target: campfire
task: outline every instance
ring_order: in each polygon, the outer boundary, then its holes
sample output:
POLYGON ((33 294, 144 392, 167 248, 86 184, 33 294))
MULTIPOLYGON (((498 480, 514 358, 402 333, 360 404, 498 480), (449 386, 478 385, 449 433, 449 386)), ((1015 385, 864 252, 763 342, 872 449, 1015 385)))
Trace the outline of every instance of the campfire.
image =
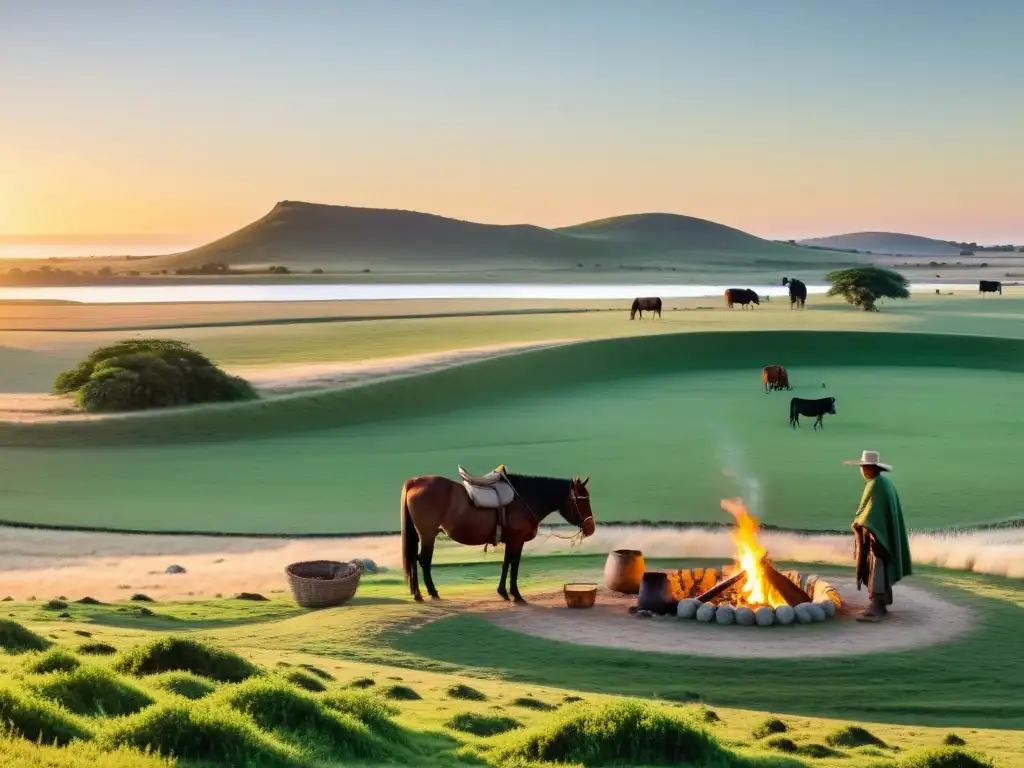
POLYGON ((722 508, 734 517, 736 524, 731 535, 736 546, 736 561, 733 566, 722 568, 724 578, 709 589, 698 595, 696 599, 702 603, 729 603, 735 607, 745 607, 756 609, 765 606, 776 608, 783 605, 794 606, 811 601, 811 597, 798 585, 774 568, 757 536, 760 525, 759 521, 749 513, 741 499, 726 499, 721 502, 722 508))

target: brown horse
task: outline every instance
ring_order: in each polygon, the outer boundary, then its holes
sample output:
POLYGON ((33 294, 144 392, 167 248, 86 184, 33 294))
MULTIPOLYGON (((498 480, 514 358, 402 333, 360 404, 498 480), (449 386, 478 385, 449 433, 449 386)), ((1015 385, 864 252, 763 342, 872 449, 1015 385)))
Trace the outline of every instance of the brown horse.
MULTIPOLYGON (((401 504, 403 568, 411 593, 418 602, 423 599, 419 586, 417 564, 423 568, 423 579, 429 595, 436 600, 439 596, 432 579, 431 566, 436 536, 441 529, 453 540, 463 545, 477 546, 493 543, 498 524, 498 510, 474 507, 463 484, 438 475, 410 478, 403 484, 401 504)), ((524 545, 535 538, 542 520, 557 510, 567 522, 578 527, 584 536, 592 535, 596 527, 587 486, 589 476, 581 481, 577 476, 571 480, 510 474, 505 475, 516 492, 513 501, 506 507, 501 536, 506 548, 498 593, 505 600, 510 599, 505 583, 511 569, 511 594, 517 603, 524 602, 517 585, 519 565, 524 545)))

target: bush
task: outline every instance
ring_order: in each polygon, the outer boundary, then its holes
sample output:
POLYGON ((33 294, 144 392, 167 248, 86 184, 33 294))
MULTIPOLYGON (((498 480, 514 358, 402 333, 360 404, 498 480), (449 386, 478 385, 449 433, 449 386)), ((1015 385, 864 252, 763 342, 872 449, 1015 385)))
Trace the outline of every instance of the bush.
POLYGON ((309 672, 323 680, 335 680, 334 676, 329 672, 311 664, 306 663, 297 665, 301 668, 309 672))
POLYGON ((35 633, 15 621, 7 620, 0 620, 0 647, 10 654, 18 654, 33 651, 45 650, 52 645, 50 641, 35 633))
POLYGON ((695 725, 642 701, 628 700, 604 705, 575 704, 565 708, 543 725, 521 732, 509 733, 499 753, 502 760, 515 759, 599 765, 625 764, 678 765, 730 764, 732 756, 709 734, 695 725))
POLYGON ((769 717, 752 730, 752 734, 755 739, 761 739, 771 735, 786 733, 789 729, 787 724, 781 720, 775 717, 769 717))
POLYGON ((386 737, 390 740, 397 740, 405 737, 392 719, 400 710, 375 697, 360 693, 346 691, 331 693, 321 699, 323 705, 331 709, 351 715, 364 724, 373 732, 386 737))
POLYGON ((84 715, 116 716, 134 714, 154 702, 152 698, 108 669, 98 667, 84 666, 69 672, 53 672, 38 680, 31 680, 26 684, 42 697, 60 704, 75 714, 84 715))
POLYGON ((237 654, 206 645, 190 638, 167 636, 127 650, 112 665, 117 671, 136 675, 148 675, 172 671, 184 671, 222 682, 237 682, 262 674, 262 670, 237 654))
POLYGON ((372 679, 367 677, 362 677, 352 680, 348 685, 348 687, 358 689, 364 689, 375 686, 376 682, 372 679))
POLYGON ((25 768, 176 768, 169 760, 123 748, 110 752, 103 751, 90 742, 77 742, 65 747, 57 747, 32 743, 19 739, 0 737, 0 765, 25 768))
POLYGON ((104 642, 90 642, 79 645, 77 649, 77 653, 88 655, 114 655, 117 651, 116 647, 104 642))
POLYGON ((480 714, 471 712, 466 712, 455 715, 444 724, 447 728, 481 737, 488 737, 497 735, 521 728, 522 724, 513 718, 493 715, 480 714))
POLYGON ((44 654, 29 658, 25 663, 25 670, 32 674, 43 674, 58 671, 70 672, 79 667, 81 663, 77 657, 65 650, 59 648, 55 648, 44 654))
POLYGON ((307 746, 312 742, 320 745, 323 753, 336 760, 363 760, 384 758, 392 751, 355 717, 327 706, 309 694, 296 690, 282 681, 270 679, 257 679, 226 688, 216 695, 216 701, 252 718, 260 728, 290 737, 299 745, 307 746))
POLYGON ((175 702, 151 708, 115 722, 99 739, 100 745, 109 749, 125 746, 141 750, 152 750, 186 760, 206 761, 234 766, 257 765, 276 768, 297 768, 303 763, 292 752, 275 743, 243 715, 224 708, 215 709, 200 703, 175 702))
POLYGON ((864 746, 887 747, 883 741, 862 727, 856 726, 846 726, 831 732, 825 739, 828 745, 835 747, 855 748, 864 746))
POLYGON ((511 702, 511 705, 527 709, 538 711, 551 711, 557 708, 552 705, 532 697, 518 697, 511 702))
POLYGON ((415 700, 421 700, 423 697, 410 687, 402 685, 394 685, 384 690, 384 695, 388 698, 395 700, 404 700, 408 701, 415 700))
POLYGON ((326 690, 325 684, 318 678, 306 672, 296 669, 279 672, 280 676, 288 682, 304 690, 311 692, 322 692, 326 690))
POLYGON ((188 672, 177 671, 160 674, 151 679, 150 684, 157 688, 183 697, 192 700, 200 700, 217 689, 210 681, 188 672))
POLYGON ((478 690, 469 686, 462 684, 455 684, 447 688, 446 694, 449 698, 461 700, 476 701, 483 701, 487 700, 487 696, 478 690))
POLYGON ((50 744, 65 745, 75 739, 87 740, 92 736, 85 728, 55 705, 19 689, 7 685, 0 688, 0 721, 5 725, 9 732, 29 740, 50 744))
POLYGON ((119 412, 202 403, 249 400, 257 397, 254 389, 244 380, 227 374, 218 368, 205 356, 193 350, 184 342, 160 339, 127 340, 96 350, 75 368, 56 376, 53 389, 58 394, 75 394, 78 406, 89 412, 119 412))
POLYGON ((827 274, 825 279, 832 283, 827 296, 842 296, 851 304, 867 311, 876 311, 876 301, 881 298, 893 298, 906 299, 910 297, 909 284, 904 276, 894 271, 872 266, 833 271, 827 274))
POLYGON ((898 763, 898 768, 993 768, 993 762, 983 755, 976 754, 954 747, 943 747, 924 750, 913 754, 898 763))
POLYGON ((943 745, 950 746, 965 746, 966 742, 963 738, 953 732, 947 734, 943 739, 943 745))

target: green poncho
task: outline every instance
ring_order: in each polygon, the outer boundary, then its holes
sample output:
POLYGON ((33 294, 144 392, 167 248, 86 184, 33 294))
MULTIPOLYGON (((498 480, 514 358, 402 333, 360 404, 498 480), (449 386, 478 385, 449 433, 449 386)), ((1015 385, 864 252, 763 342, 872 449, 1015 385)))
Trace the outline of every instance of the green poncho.
POLYGON ((890 586, 912 573, 909 543, 900 503, 896 490, 891 481, 884 474, 880 474, 867 483, 853 524, 866 528, 883 548, 888 556, 887 571, 890 586))

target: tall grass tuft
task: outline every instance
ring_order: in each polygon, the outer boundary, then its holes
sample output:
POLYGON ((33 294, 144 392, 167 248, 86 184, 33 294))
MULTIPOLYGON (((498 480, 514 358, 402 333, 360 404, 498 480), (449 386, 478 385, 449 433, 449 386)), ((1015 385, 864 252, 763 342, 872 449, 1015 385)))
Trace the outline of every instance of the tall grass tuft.
POLYGON ((487 700, 487 696, 480 691, 467 685, 459 683, 460 684, 454 684, 448 687, 445 692, 447 697, 453 699, 471 701, 483 701, 487 700))
POLYGON ((322 692, 326 691, 326 685, 318 678, 310 674, 299 669, 286 669, 277 673, 280 677, 290 683, 308 692, 322 692))
POLYGON ((32 743, 18 737, 0 734, 0 765, 21 768, 175 768, 171 760, 154 755, 145 755, 137 751, 123 748, 108 752, 102 750, 91 742, 75 742, 65 747, 57 747, 32 743))
POLYGON ((89 740, 92 734, 78 721, 51 702, 43 700, 29 692, 18 688, 8 683, 0 684, 0 720, 11 735, 16 735, 29 740, 48 744, 65 745, 74 740, 89 740))
POLYGON ((44 651, 52 645, 50 641, 33 632, 17 622, 5 619, 0 621, 0 648, 11 654, 18 654, 33 651, 44 651))
POLYGON ((929 749, 914 753, 905 758, 898 763, 898 768, 993 768, 994 763, 985 756, 954 747, 947 746, 929 749))
POLYGON ((125 650, 113 664, 116 671, 137 675, 148 675, 171 671, 184 671, 222 682, 238 682, 262 674, 261 669, 235 653, 207 645, 187 637, 168 636, 125 650))
POLYGON ((328 707, 310 694, 297 690, 281 680, 264 678, 251 680, 223 689, 210 699, 212 703, 228 707, 252 718, 260 728, 276 734, 287 741, 308 748, 314 744, 320 747, 315 751, 334 760, 372 760, 393 756, 393 750, 355 717, 328 707))
POLYGON ((885 748, 887 746, 884 741, 860 726, 846 726, 837 729, 828 734, 825 740, 828 745, 833 747, 852 748, 870 746, 885 748))
POLYGON ((107 643, 98 642, 93 642, 83 643, 76 649, 78 653, 86 655, 113 655, 117 653, 117 648, 107 643))
POLYGON ((762 739, 770 736, 788 732, 789 728, 785 722, 775 717, 769 717, 753 729, 752 736, 756 739, 762 739))
POLYGON ((408 737, 404 729, 393 721, 393 717, 400 712, 397 708, 371 695, 349 691, 341 691, 328 694, 320 699, 323 705, 331 709, 350 715, 366 726, 373 733, 391 743, 404 745, 408 743, 408 737))
POLYGON ((134 714, 153 703, 153 699, 147 694, 105 667, 81 666, 70 671, 57 671, 27 681, 26 685, 41 697, 60 704, 75 714, 89 716, 116 716, 134 714))
POLYGON ((444 724, 447 728, 481 737, 490 737, 521 728, 522 724, 517 720, 511 717, 485 714, 472 712, 465 712, 454 715, 444 724))
POLYGON ((216 690, 215 684, 206 679, 188 672, 174 671, 153 676, 149 681, 150 685, 158 689, 181 696, 190 700, 199 700, 216 690))
POLYGON ((44 674, 57 671, 69 672, 78 668, 81 664, 80 660, 73 654, 63 649, 55 648, 40 655, 35 655, 27 659, 24 663, 25 670, 31 674, 44 674))
POLYGON ((276 742, 257 728, 250 719, 227 708, 208 707, 205 702, 173 702, 148 708, 134 715, 114 721, 97 739, 104 748, 111 749, 124 746, 187 760, 204 761, 232 766, 263 766, 267 768, 298 768, 305 764, 294 751, 276 742))
POLYGON ((581 703, 570 705, 535 728, 508 734, 497 752, 501 760, 519 759, 601 766, 619 764, 678 765, 729 764, 731 756, 711 735, 694 723, 638 699, 599 705, 581 703))

